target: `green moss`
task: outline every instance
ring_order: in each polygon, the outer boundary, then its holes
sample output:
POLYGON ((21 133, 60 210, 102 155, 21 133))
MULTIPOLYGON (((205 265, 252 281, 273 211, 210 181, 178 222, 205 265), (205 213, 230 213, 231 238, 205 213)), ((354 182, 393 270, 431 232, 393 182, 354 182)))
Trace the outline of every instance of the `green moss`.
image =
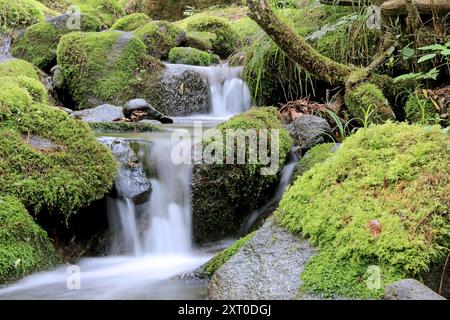
POLYGON ((211 54, 210 53, 193 48, 187 47, 177 47, 171 49, 169 55, 169 61, 172 63, 203 66, 208 66, 212 64, 211 54))
POLYGON ((190 22, 187 27, 187 31, 208 32, 215 34, 216 38, 212 41, 213 51, 222 58, 228 58, 235 50, 238 37, 228 21, 222 18, 211 16, 201 16, 196 19, 190 22))
POLYGON ((23 76, 39 80, 39 76, 37 70, 33 65, 26 61, 18 59, 10 59, 6 60, 0 61, 0 75, 10 77, 23 76))
POLYGON ((149 54, 150 54, 158 58, 164 59, 167 58, 169 51, 173 48, 178 46, 182 41, 184 37, 184 32, 179 28, 169 22, 165 21, 151 21, 135 31, 134 34, 144 42, 147 47, 149 54))
POLYGON ((262 31, 256 22, 254 21, 250 18, 246 16, 236 21, 231 22, 231 26, 234 31, 238 36, 241 44, 248 45, 252 42, 253 39, 255 39, 256 34, 261 33, 262 31))
POLYGON ((353 118, 361 124, 367 124, 374 123, 379 124, 393 118, 394 115, 389 103, 381 91, 376 85, 369 83, 364 83, 359 85, 358 85, 353 89, 347 90, 344 100, 348 110, 353 118))
POLYGON ((16 77, 0 77, 0 82, 15 85, 24 89, 27 90, 33 101, 39 103, 48 103, 48 94, 46 89, 44 85, 39 81, 35 79, 22 76, 18 76, 16 77))
POLYGON ((98 33, 71 33, 62 37, 58 46, 57 58, 63 81, 62 86, 66 87, 64 91, 70 95, 75 103, 75 107, 80 109, 97 105, 106 102, 117 105, 121 105, 132 98, 136 98, 139 91, 138 87, 147 77, 151 76, 151 69, 159 70, 161 66, 152 59, 148 58, 145 45, 138 39, 130 34, 117 31, 109 31, 98 33))
POLYGON ((104 24, 108 26, 112 26, 115 22, 117 20, 126 15, 124 8, 118 0, 70 0, 73 5, 77 5, 80 9, 81 13, 93 15, 99 17, 104 24))
POLYGON ((388 122, 388 123, 359 130, 356 134, 346 139, 334 156, 310 169, 286 191, 276 215, 282 225, 295 234, 310 237, 312 242, 320 247, 320 253, 307 267, 302 276, 304 291, 329 295, 381 298, 385 283, 404 277, 420 277, 431 265, 443 263, 447 255, 450 242, 450 228, 448 212, 449 170, 447 160, 450 155, 448 147, 448 133, 444 133, 437 127, 426 128, 388 122), (381 271, 381 285, 371 290, 366 284, 367 268, 372 265, 378 266, 381 271))
POLYGON ((203 271, 205 275, 211 278, 217 270, 236 254, 249 240, 253 237, 255 232, 253 232, 241 238, 234 242, 232 245, 218 253, 208 262, 203 266, 203 271))
POLYGON ((407 101, 404 107, 405 111, 406 120, 412 123, 419 123, 424 125, 431 124, 437 124, 440 120, 440 116, 439 111, 433 104, 431 100, 426 98, 423 94, 416 92, 412 92, 409 96, 407 101))
POLYGON ((205 51, 211 51, 213 47, 212 43, 216 38, 215 34, 208 32, 197 32, 193 31, 195 32, 190 32, 186 33, 185 46, 194 48, 205 51))
POLYGON ((53 266, 58 260, 55 250, 45 231, 40 228, 33 220, 21 202, 16 198, 12 196, 4 196, 0 195, 0 284, 4 284, 12 282, 33 272, 44 270, 53 266))
MULTIPOLYGON (((224 164, 206 164, 196 165, 194 169, 193 188, 193 216, 194 234, 198 242, 217 240, 235 234, 238 230, 245 216, 261 205, 267 196, 266 193, 277 180, 276 174, 263 175, 260 169, 269 167, 262 163, 259 156, 255 164, 249 161, 249 151, 255 147, 246 140, 245 149, 245 163, 238 165, 235 158, 233 164, 228 164, 224 158, 224 164)), ((234 134, 242 137, 248 129, 253 130, 257 133, 263 129, 276 130, 279 134, 279 149, 274 151, 273 156, 278 151, 279 170, 283 166, 288 157, 292 142, 290 136, 282 126, 279 118, 277 109, 272 107, 258 107, 250 110, 243 114, 234 117, 217 128, 224 138, 230 140, 234 134)), ((237 153, 237 142, 226 150, 226 144, 223 151, 224 157, 233 150, 237 153)), ((214 146, 214 139, 204 139, 202 147, 214 146)), ((268 138, 269 144, 274 137, 270 132, 268 138)), ((272 151, 269 145, 268 150, 269 156, 272 151)))
POLYGON ((47 7, 51 9, 61 13, 65 12, 70 5, 72 5, 72 4, 71 0, 38 0, 39 2, 43 4, 47 7))
POLYGON ((296 164, 291 179, 291 184, 298 177, 302 175, 309 170, 315 165, 324 161, 333 155, 337 145, 333 143, 326 143, 324 144, 320 144, 315 146, 308 151, 296 164))
POLYGON ((0 82, 0 189, 2 195, 14 195, 27 207, 38 213, 44 210, 63 215, 67 218, 74 212, 80 208, 88 205, 93 201, 102 197, 111 188, 117 169, 116 162, 108 149, 98 143, 87 125, 76 121, 59 109, 35 102, 29 84, 7 82, 0 82), (32 142, 36 140, 45 142, 43 146, 32 142))
MULTIPOLYGON (((14 43, 12 53, 14 56, 28 61, 43 70, 50 70, 56 63, 56 51, 59 40, 63 34, 67 34, 74 31, 74 30, 68 28, 67 24, 69 17, 68 15, 64 15, 28 27, 25 31, 14 43)), ((97 17, 89 15, 81 15, 80 31, 101 31, 101 22, 97 17)))
POLYGON ((147 123, 117 122, 102 122, 100 123, 89 123, 89 125, 94 131, 104 133, 116 133, 131 132, 135 133, 144 132, 158 132, 162 130, 156 125, 147 123))
POLYGON ((14 29, 20 29, 26 27, 44 20, 48 16, 54 16, 58 15, 58 13, 48 8, 40 2, 33 0, 0 0, 0 27, 4 27, 14 29))
POLYGON ((133 31, 139 28, 143 25, 147 23, 151 20, 146 14, 142 13, 134 13, 132 14, 131 14, 121 18, 121 19, 117 20, 111 28, 113 30, 129 31, 133 31))

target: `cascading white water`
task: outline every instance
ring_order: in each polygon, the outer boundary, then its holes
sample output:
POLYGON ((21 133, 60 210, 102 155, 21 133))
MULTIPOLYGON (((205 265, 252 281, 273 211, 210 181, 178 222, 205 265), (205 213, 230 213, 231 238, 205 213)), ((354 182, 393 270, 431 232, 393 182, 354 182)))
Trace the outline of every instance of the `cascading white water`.
POLYGON ((152 192, 150 200, 146 205, 146 211, 148 226, 144 236, 144 247, 146 253, 161 254, 186 253, 192 249, 191 230, 191 200, 190 189, 192 169, 192 165, 182 164, 175 164, 171 161, 170 156, 173 145, 170 141, 155 141, 151 149, 150 156, 150 165, 152 165, 156 173, 156 178, 152 179, 152 192))
POLYGON ((8 59, 12 57, 11 54, 11 47, 12 39, 10 36, 6 35, 1 35, 0 33, 0 60, 4 59, 8 59))
POLYGON ((252 104, 252 100, 249 88, 242 78, 243 67, 230 67, 226 65, 211 66, 207 67, 184 65, 178 65, 168 64, 167 68, 183 68, 194 71, 202 75, 207 79, 210 89, 211 111, 210 115, 216 117, 229 117, 236 114, 244 112, 250 108, 252 104))
POLYGON ((114 221, 118 217, 120 228, 118 232, 119 234, 115 240, 116 243, 113 247, 117 253, 121 251, 116 248, 127 247, 127 251, 137 256, 143 254, 143 250, 140 238, 135 206, 132 200, 127 198, 120 198, 116 199, 108 199, 107 208, 108 206, 109 219, 114 221))

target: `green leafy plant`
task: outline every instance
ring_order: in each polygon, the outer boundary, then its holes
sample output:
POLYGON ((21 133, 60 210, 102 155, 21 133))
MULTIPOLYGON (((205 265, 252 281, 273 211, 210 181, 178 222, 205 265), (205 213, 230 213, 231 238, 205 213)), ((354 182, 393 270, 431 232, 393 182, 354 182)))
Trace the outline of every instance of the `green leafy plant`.
MULTIPOLYGON (((436 80, 440 74, 440 70, 442 67, 446 67, 449 74, 450 74, 450 42, 448 42, 444 45, 440 44, 435 44, 418 48, 418 50, 426 52, 418 59, 417 63, 422 64, 433 59, 438 59, 437 65, 430 70, 426 72, 420 72, 410 73, 399 76, 394 79, 394 82, 398 82, 410 80, 436 80)), ((406 46, 402 51, 403 56, 404 60, 414 57, 414 50, 406 46)))

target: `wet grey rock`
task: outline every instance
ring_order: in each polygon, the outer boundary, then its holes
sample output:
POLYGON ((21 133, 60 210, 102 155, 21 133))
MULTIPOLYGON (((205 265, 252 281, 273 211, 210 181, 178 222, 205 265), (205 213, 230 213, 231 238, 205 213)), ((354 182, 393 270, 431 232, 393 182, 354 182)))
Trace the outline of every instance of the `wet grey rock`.
POLYGON ((173 120, 152 107, 145 99, 134 99, 127 102, 124 107, 123 110, 125 117, 131 118, 134 112, 139 112, 146 113, 139 119, 156 120, 162 123, 173 123, 173 120))
POLYGON ((405 279, 390 284, 386 286, 384 294, 384 299, 389 300, 447 300, 420 282, 414 279, 405 279))
POLYGON ((213 299, 240 299, 245 300, 254 299, 258 300, 273 299, 295 299, 301 284, 300 275, 306 265, 315 254, 316 250, 309 242, 293 235, 276 224, 273 219, 269 219, 241 249, 213 275, 208 287, 208 298, 213 299))
POLYGON ((302 151, 304 152, 308 150, 317 144, 326 142, 330 140, 331 133, 332 129, 326 120, 322 118, 316 116, 310 115, 305 115, 296 119, 292 122, 286 126, 286 128, 291 136, 294 140, 296 144, 300 146, 302 151))
POLYGON ((186 116, 190 115, 210 112, 210 108, 209 87, 207 79, 199 73, 189 67, 181 65, 166 65, 165 70, 159 74, 157 80, 149 84, 149 86, 146 90, 146 95, 152 106, 162 113, 168 116, 186 116))
POLYGON ((125 198, 132 199, 136 205, 142 204, 148 201, 151 193, 151 181, 147 176, 141 163, 139 163, 138 158, 127 140, 108 137, 98 138, 99 142, 109 147, 117 159, 120 165, 118 175, 115 182, 115 190, 117 195, 125 198))
POLYGON ((97 123, 102 122, 112 122, 119 119, 123 119, 125 116, 123 112, 121 107, 114 106, 109 104, 104 104, 95 108, 72 112, 71 116, 77 119, 87 122, 93 122, 97 123))

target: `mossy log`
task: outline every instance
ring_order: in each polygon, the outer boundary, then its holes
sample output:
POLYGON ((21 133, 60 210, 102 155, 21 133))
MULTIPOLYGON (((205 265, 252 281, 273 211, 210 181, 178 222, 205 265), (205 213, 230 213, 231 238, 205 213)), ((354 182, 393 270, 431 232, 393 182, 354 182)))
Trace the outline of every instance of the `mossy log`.
POLYGON ((352 67, 336 62, 320 54, 309 45, 303 37, 297 35, 294 30, 282 22, 274 12, 266 0, 248 0, 247 2, 249 9, 249 15, 272 39, 291 59, 318 78, 327 82, 331 85, 341 85, 345 84, 347 79, 354 70, 352 67))
MULTIPOLYGON (((412 0, 418 10, 419 14, 431 14, 434 12, 441 15, 445 15, 450 13, 450 0, 412 0)), ((381 10, 383 15, 388 16, 393 16, 404 15, 408 14, 407 1, 403 0, 391 0, 384 2, 381 6, 381 10)))

